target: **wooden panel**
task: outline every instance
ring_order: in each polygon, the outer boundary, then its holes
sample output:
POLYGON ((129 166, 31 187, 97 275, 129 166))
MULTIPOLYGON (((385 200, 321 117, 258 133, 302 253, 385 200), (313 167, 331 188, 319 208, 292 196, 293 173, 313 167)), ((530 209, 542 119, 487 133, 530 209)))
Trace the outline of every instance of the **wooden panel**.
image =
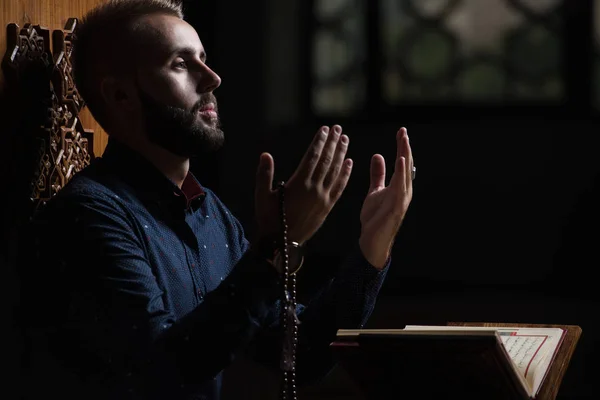
MULTIPOLYGON (((6 48, 6 28, 9 23, 15 23, 22 27, 25 23, 38 24, 51 30, 58 29, 63 29, 68 19, 72 17, 80 18, 90 9, 96 5, 103 2, 103 0, 0 0, 0 21, 1 25, 0 34, 0 54, 4 55, 6 48)), ((80 114, 84 128, 94 130, 94 154, 98 156, 102 155, 107 143, 107 137, 105 132, 93 118, 86 107, 80 114)), ((4 78, 0 70, 0 87, 3 86, 4 78)))

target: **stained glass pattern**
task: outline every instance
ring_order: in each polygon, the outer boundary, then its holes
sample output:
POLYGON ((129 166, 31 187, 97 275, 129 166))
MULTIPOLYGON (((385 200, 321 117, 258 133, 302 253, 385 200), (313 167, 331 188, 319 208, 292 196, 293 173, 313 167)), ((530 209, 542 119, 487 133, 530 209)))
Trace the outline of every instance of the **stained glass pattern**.
POLYGON ((375 3, 379 8, 377 25, 379 32, 381 100, 389 105, 410 101, 442 101, 461 100, 481 102, 542 101, 561 101, 565 92, 560 67, 563 52, 561 39, 563 30, 560 14, 561 0, 369 0, 315 0, 317 27, 314 38, 313 103, 314 110, 326 114, 357 111, 364 105, 366 64, 374 61, 367 58, 366 37, 369 21, 364 17, 366 8, 375 3))
POLYGON ((516 99, 560 99, 564 91, 560 75, 561 44, 560 40, 561 26, 557 13, 559 0, 381 0, 382 26, 381 30, 384 60, 383 95, 388 103, 413 99, 449 99, 501 101, 516 99))
POLYGON ((365 94, 365 57, 366 51, 364 2, 360 0, 327 0, 315 2, 314 14, 316 19, 313 47, 313 81, 311 97, 313 107, 315 112, 332 114, 356 111, 363 105, 365 94))

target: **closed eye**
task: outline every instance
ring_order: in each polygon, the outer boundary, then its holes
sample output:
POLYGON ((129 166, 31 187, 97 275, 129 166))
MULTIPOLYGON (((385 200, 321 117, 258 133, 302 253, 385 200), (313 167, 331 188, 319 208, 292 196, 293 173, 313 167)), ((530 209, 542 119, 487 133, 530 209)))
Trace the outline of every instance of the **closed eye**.
POLYGON ((180 69, 187 69, 187 62, 185 61, 180 61, 175 64, 175 68, 180 69))

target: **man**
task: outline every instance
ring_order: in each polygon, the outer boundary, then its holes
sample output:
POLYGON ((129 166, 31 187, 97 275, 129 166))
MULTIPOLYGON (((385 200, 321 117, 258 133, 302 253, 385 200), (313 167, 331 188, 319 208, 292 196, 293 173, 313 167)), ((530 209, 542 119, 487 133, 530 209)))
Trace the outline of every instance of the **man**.
MULTIPOLYGON (((270 154, 260 155, 255 194, 258 235, 251 240, 246 239, 241 225, 211 190, 202 186, 189 171, 189 157, 216 150, 223 142, 214 92, 220 85, 220 77, 208 67, 204 48, 195 30, 183 18, 180 6, 167 0, 116 0, 105 3, 89 13, 80 26, 74 46, 74 71, 78 88, 95 118, 111 137, 103 157, 74 177, 34 220, 31 231, 35 242, 34 260, 23 269, 23 305, 32 356, 29 366, 28 396, 91 399, 219 399, 222 370, 242 352, 278 368, 281 350, 279 319, 282 291, 282 264, 276 261, 280 232, 280 205, 277 191, 273 189, 274 163, 270 154)), ((339 328, 360 328, 368 319, 389 266, 391 247, 412 198, 412 157, 405 128, 397 133, 398 156, 390 183, 386 188, 384 160, 379 154, 372 157, 371 184, 360 215, 361 236, 330 285, 307 306, 299 305, 298 380, 303 381, 321 375, 328 365, 328 346, 339 328)), ((349 140, 338 125, 319 129, 298 168, 283 188, 288 241, 303 244, 317 231, 344 190, 353 164, 346 156, 349 140)))

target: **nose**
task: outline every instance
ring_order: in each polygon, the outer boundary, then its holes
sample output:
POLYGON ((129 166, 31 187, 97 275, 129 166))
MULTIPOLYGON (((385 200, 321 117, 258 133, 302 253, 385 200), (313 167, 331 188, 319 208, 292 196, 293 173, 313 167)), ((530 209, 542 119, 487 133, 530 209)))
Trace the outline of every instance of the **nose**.
POLYGON ((199 92, 204 93, 211 92, 215 90, 219 87, 221 83, 221 79, 219 75, 215 73, 212 69, 205 64, 202 64, 202 68, 199 68, 198 79, 198 88, 199 92))

